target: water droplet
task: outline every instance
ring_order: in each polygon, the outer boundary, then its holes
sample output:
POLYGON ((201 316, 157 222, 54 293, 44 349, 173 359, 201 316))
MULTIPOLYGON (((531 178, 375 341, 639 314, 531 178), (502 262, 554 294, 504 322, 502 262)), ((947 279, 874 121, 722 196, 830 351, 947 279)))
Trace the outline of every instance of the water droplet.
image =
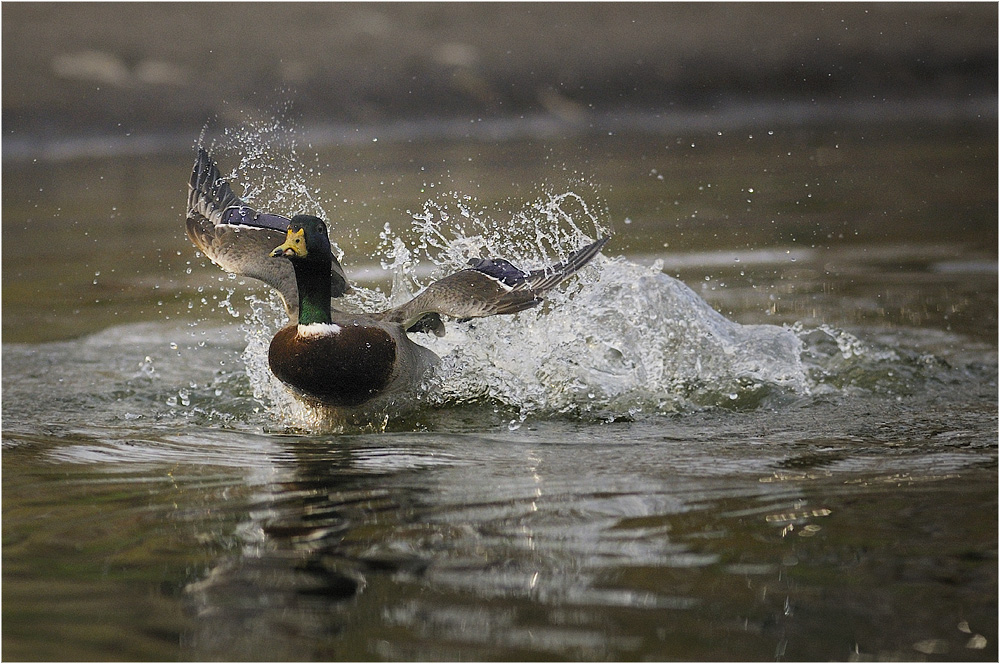
POLYGON ((140 372, 144 375, 148 377, 152 377, 155 372, 153 361, 149 356, 145 356, 144 360, 139 364, 140 372))

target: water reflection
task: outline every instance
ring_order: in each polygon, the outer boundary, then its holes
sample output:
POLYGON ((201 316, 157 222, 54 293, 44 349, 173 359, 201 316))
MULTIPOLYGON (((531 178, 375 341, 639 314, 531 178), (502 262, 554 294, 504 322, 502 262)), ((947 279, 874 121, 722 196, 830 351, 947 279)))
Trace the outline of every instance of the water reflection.
MULTIPOLYGON (((564 620, 569 607, 604 606, 684 609, 693 599, 598 586, 599 570, 623 559, 658 560, 667 552, 681 554, 685 548, 670 543, 666 524, 622 525, 620 515, 649 512, 639 495, 580 496, 559 487, 551 494, 537 449, 513 449, 502 468, 459 461, 439 449, 402 444, 375 449, 361 445, 334 452, 299 439, 291 443, 298 460, 253 500, 248 521, 239 528, 250 536, 242 555, 224 562, 187 589, 201 625, 186 641, 196 658, 227 653, 259 654, 261 645, 246 642, 248 620, 264 622, 268 634, 284 623, 296 625, 282 645, 291 651, 266 651, 269 657, 316 657, 312 648, 369 605, 394 597, 383 609, 374 632, 404 630, 448 644, 438 655, 464 643, 497 648, 530 646, 532 652, 589 652, 616 642, 599 630, 557 624, 532 628, 533 638, 521 639, 516 621, 526 607, 558 607, 564 620), (618 530, 605 542, 604 530, 618 530)), ((379 657, 406 657, 416 645, 368 635, 379 657)), ((326 654, 343 657, 339 649, 326 654)))
MULTIPOLYGON (((661 641, 676 639, 675 623, 694 626, 722 600, 746 607, 744 630, 771 638, 786 609, 788 555, 769 551, 764 561, 728 550, 730 544, 743 549, 740 521, 770 522, 772 513, 802 525, 823 510, 805 510, 800 489, 765 483, 705 482, 664 466, 622 475, 601 471, 607 455, 587 446, 508 444, 498 453, 462 458, 461 441, 402 438, 376 449, 362 438, 331 448, 326 441, 289 438, 285 445, 296 456, 250 499, 246 520, 237 527, 246 541, 238 555, 222 559, 205 577, 185 589, 198 626, 184 638, 187 658, 313 658, 378 657, 394 659, 461 658, 465 652, 488 658, 564 656, 584 658, 672 656, 661 641), (710 574, 718 588, 706 593, 704 571, 722 568, 724 575, 710 574), (767 614, 751 630, 749 618, 764 606, 767 614)), ((781 548, 782 538, 758 527, 755 537, 781 548)))
MULTIPOLYGON (((945 436, 933 444, 854 437, 803 438, 800 433, 817 417, 839 432, 849 420, 861 429, 915 418, 862 401, 843 414, 844 404, 829 400, 784 412, 780 426, 772 413, 708 413, 654 422, 609 425, 533 420, 513 434, 389 433, 378 436, 280 436, 194 426, 156 433, 102 428, 31 441, 16 433, 5 451, 5 496, 22 496, 16 507, 5 506, 5 622, 31 593, 31 606, 52 607, 47 639, 100 651, 99 629, 84 638, 71 630, 82 606, 106 630, 153 630, 155 640, 122 639, 140 658, 176 656, 186 659, 738 659, 909 658, 944 652, 954 658, 990 660, 997 651, 989 631, 996 615, 995 525, 981 515, 996 511, 996 454, 969 447, 965 436, 945 436), (49 571, 44 586, 29 580, 40 551, 70 575, 49 571), (135 618, 158 605, 183 609, 185 618, 135 618)), ((971 414, 955 411, 972 428, 971 414)))

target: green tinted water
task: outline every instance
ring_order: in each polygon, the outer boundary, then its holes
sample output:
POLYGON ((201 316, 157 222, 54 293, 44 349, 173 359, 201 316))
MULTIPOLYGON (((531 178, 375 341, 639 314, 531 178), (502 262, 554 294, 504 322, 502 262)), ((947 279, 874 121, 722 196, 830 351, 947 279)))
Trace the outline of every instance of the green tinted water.
MULTIPOLYGON (((996 659, 997 226, 995 122, 917 124, 783 125, 672 134, 646 132, 554 139, 382 142, 337 148, 297 146, 307 193, 331 219, 346 270, 364 286, 389 290, 379 232, 413 240, 412 215, 468 206, 503 230, 537 211, 530 202, 571 190, 584 201, 573 220, 613 227, 612 258, 573 282, 553 309, 472 329, 452 324, 447 339, 472 341, 484 357, 448 347, 444 396, 389 424, 385 433, 312 433, 281 419, 252 360, 265 292, 228 279, 196 257, 181 232, 189 153, 5 165, 3 176, 3 656, 7 659, 996 659), (755 359, 746 328, 714 321, 701 298, 733 322, 795 341, 800 383, 771 382, 776 364, 741 382, 738 368, 755 359), (630 284, 645 284, 637 336, 606 340, 632 300, 621 296, 607 312, 572 309, 605 293, 628 294, 630 284), (574 374, 560 374, 559 313, 573 310, 578 339, 560 337, 571 356, 588 359, 574 374), (734 335, 725 364, 699 350, 713 335, 734 335), (636 370, 671 365, 676 373, 631 382, 624 361, 636 370), (537 342, 510 349, 494 340, 531 327, 537 342), (504 379, 491 398, 475 392, 483 374, 504 379), (706 337, 670 345, 665 340, 681 329, 706 337), (622 358, 598 351, 610 342, 622 358), (547 372, 525 372, 533 359, 547 372)), ((232 139, 219 149, 236 166, 241 145, 232 139)))

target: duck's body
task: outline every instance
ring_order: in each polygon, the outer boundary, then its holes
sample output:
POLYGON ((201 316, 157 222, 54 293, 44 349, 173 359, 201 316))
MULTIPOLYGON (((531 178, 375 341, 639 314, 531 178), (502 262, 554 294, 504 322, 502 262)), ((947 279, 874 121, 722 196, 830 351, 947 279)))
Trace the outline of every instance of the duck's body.
POLYGON ((413 342, 399 324, 387 324, 364 317, 355 317, 338 323, 305 325, 293 324, 281 329, 274 337, 269 348, 269 367, 276 377, 308 402, 341 408, 354 408, 379 397, 389 397, 403 394, 415 386, 438 359, 433 352, 413 342))
POLYGON ((571 254, 564 262, 539 270, 524 272, 502 259, 472 259, 469 267, 432 283, 415 298, 396 308, 368 314, 348 313, 332 307, 330 301, 350 290, 342 269, 333 256, 325 223, 316 217, 301 214, 290 218, 254 211, 234 195, 205 150, 200 149, 189 186, 188 236, 209 258, 228 271, 263 280, 278 290, 293 322, 276 333, 269 346, 269 366, 273 374, 294 393, 310 404, 350 410, 417 389, 425 373, 439 359, 432 351, 414 342, 407 333, 430 332, 445 334, 441 314, 462 319, 518 312, 541 303, 542 294, 589 262, 607 241, 605 237, 571 254))

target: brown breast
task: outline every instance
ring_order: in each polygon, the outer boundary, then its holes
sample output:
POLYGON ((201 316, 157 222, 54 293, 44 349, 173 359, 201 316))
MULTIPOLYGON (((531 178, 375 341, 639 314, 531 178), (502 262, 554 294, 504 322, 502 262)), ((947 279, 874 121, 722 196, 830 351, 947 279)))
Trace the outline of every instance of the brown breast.
POLYGON ((387 332, 371 327, 343 325, 336 334, 321 336, 299 336, 296 324, 281 329, 272 340, 269 349, 269 367, 279 380, 306 396, 334 406, 356 406, 376 396, 386 387, 391 376, 396 358, 395 344, 387 332))

